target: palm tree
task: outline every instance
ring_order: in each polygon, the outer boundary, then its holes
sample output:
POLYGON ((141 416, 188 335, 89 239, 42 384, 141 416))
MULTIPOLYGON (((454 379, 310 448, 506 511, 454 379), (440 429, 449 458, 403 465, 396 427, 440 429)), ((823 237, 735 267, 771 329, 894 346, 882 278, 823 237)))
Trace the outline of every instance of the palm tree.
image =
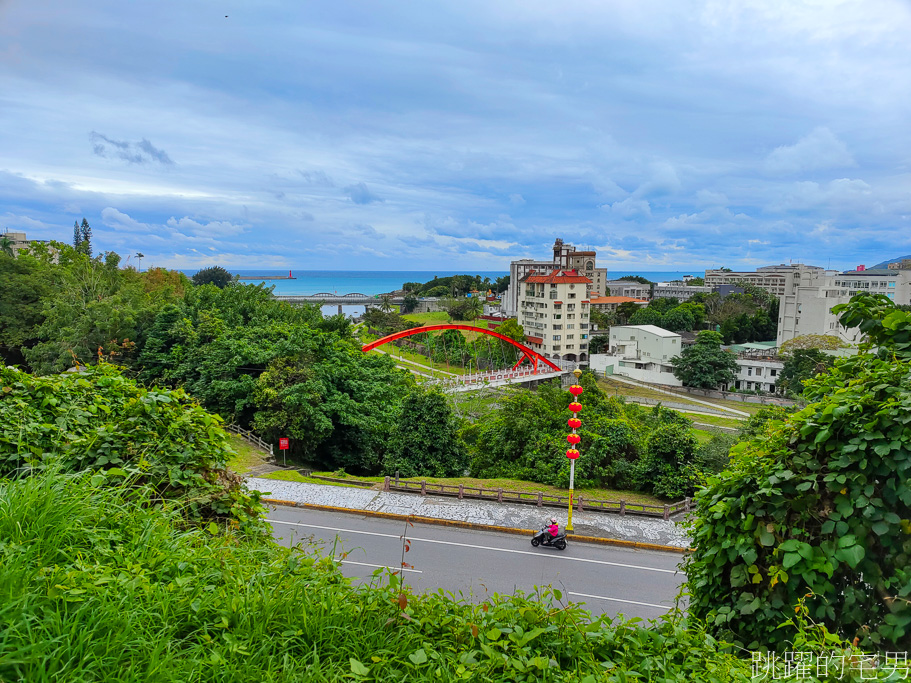
POLYGON ((387 294, 382 294, 380 301, 379 309, 387 314, 393 310, 392 301, 391 295, 387 294))
POLYGON ((141 261, 143 257, 144 259, 144 254, 140 252, 137 252, 136 257, 139 261, 138 272, 141 272, 141 261))
POLYGON ((13 248, 13 242, 5 235, 0 238, 0 253, 10 257, 14 257, 15 255, 13 248))

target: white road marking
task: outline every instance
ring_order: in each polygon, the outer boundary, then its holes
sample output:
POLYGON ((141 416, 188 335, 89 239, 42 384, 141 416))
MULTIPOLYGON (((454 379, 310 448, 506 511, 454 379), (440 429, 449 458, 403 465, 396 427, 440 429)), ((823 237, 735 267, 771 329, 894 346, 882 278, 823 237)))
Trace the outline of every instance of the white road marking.
POLYGON ((388 569, 392 571, 400 571, 423 574, 421 570, 402 568, 401 569, 384 565, 373 564, 340 559, 336 558, 337 560, 343 564, 349 564, 388 569))
POLYGON ((670 610, 671 608, 664 605, 655 604, 622 599, 603 596, 592 595, 581 593, 566 591, 569 595, 610 601, 635 605, 653 607, 665 610, 670 610))
MULTIPOLYGON (((530 555, 549 559, 589 563, 663 573, 678 574, 678 570, 642 566, 606 561, 555 555, 548 555, 538 552, 523 551, 514 549, 486 547, 462 543, 414 537, 409 537, 410 540, 431 543, 456 546, 484 550, 509 553, 530 555)), ((266 521, 271 523, 348 533, 400 539, 401 535, 382 533, 298 523, 276 520, 267 518, 266 521)))

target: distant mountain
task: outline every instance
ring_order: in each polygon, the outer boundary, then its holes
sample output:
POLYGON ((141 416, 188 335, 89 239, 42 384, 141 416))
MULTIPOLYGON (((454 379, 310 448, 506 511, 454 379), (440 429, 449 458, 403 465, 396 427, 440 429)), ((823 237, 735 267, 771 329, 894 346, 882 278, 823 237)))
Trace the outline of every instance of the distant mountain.
POLYGON ((905 259, 911 259, 911 255, 907 255, 905 256, 901 256, 894 258, 888 259, 888 260, 871 267, 868 267, 868 269, 887 269, 888 263, 892 263, 901 261, 905 259))

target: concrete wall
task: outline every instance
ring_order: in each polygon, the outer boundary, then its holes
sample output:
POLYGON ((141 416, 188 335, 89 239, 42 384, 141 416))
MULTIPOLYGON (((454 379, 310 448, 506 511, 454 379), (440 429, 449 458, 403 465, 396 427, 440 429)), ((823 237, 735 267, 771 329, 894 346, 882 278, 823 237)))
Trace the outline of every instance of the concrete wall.
POLYGON ((639 381, 668 386, 682 386, 681 382, 673 375, 670 365, 651 362, 638 362, 617 355, 605 354, 592 354, 589 360, 589 366, 592 371, 605 376, 618 375, 639 381))

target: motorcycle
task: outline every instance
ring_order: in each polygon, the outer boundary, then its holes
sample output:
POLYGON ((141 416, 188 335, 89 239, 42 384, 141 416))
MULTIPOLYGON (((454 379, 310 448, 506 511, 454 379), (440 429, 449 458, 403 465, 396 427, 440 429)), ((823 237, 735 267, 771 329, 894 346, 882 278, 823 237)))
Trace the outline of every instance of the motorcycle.
POLYGON ((532 547, 544 546, 553 547, 559 550, 564 550, 566 547, 566 535, 564 531, 559 531, 557 537, 551 536, 548 526, 544 526, 539 532, 535 533, 531 540, 532 547))

